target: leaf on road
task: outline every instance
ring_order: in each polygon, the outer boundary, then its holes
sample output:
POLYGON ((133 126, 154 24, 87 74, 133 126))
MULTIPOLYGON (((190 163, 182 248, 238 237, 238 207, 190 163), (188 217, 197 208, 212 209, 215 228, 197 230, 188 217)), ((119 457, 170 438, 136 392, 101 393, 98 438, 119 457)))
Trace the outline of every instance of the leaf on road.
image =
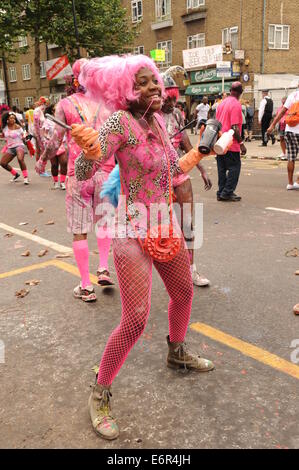
POLYGON ((68 258, 72 257, 72 253, 64 253, 66 254, 60 253, 62 254, 58 254, 54 257, 58 259, 64 258, 68 258))
POLYGON ((299 271, 298 269, 295 273, 295 275, 299 275, 299 271))
POLYGON ((20 290, 15 292, 15 296, 18 298, 22 298, 28 295, 30 291, 27 289, 22 289, 20 290))
POLYGON ((4 236, 4 238, 8 238, 13 237, 13 234, 11 233, 6 233, 4 236))
POLYGON ((99 251, 98 250, 94 250, 93 249, 92 254, 98 255, 99 253, 99 251))
POLYGON ((28 222, 23 222, 19 223, 19 226, 23 226, 28 224, 28 222))
POLYGON ((96 374, 98 374, 99 370, 99 366, 97 365, 95 366, 93 366, 91 370, 96 374))
POLYGON ((294 247, 294 248, 285 252, 285 256, 289 257, 293 256, 291 257, 298 257, 299 255, 298 248, 294 247))
POLYGON ((46 255, 48 252, 48 250, 47 249, 43 249, 45 250, 41 250, 38 254, 38 257, 42 257, 46 255))
POLYGON ((44 209, 43 208, 39 208, 37 212, 39 213, 43 213, 44 211, 44 209))
POLYGON ((55 224, 54 220, 51 220, 49 221, 44 225, 54 225, 55 224))
POLYGON ((25 284, 30 286, 34 286, 38 285, 41 281, 36 279, 31 279, 33 280, 26 281, 25 284))
POLYGON ((37 233, 37 228, 34 228, 31 233, 33 234, 37 233))
POLYGON ((25 252, 21 254, 21 256, 26 257, 30 256, 30 251, 28 250, 26 251, 25 252))

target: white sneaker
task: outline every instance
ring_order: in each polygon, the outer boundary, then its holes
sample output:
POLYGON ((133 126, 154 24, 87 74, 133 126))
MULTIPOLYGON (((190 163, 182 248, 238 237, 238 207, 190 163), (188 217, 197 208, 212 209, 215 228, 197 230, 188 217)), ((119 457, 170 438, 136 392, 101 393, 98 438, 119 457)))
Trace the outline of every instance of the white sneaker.
POLYGON ((66 187, 64 182, 61 182, 60 185, 60 189, 62 190, 66 190, 66 187))
POLYGON ((74 288, 73 293, 74 297, 82 300, 85 302, 92 302, 97 300, 97 299, 94 288, 91 286, 87 286, 83 289, 81 286, 81 284, 80 284, 74 288))
POLYGON ((291 190, 295 189, 294 186, 295 185, 288 184, 286 187, 287 190, 291 190))
POLYGON ((58 182, 54 182, 54 190, 61 188, 60 187, 60 183, 58 182))
POLYGON ((25 185, 29 185, 29 181, 28 178, 24 178, 24 183, 25 185))
POLYGON ((299 183, 297 182, 296 181, 293 185, 293 189, 294 189, 298 190, 299 188, 299 183))
POLYGON ((204 287, 209 285, 210 283, 210 281, 206 278, 198 273, 197 271, 194 271, 191 273, 193 284, 200 287, 204 287))

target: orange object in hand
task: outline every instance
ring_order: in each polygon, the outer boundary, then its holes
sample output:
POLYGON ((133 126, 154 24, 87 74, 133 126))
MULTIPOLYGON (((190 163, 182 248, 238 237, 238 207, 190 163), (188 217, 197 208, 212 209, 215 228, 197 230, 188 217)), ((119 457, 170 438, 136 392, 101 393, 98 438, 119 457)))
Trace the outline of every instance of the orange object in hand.
POLYGON ((101 148, 100 143, 98 139, 99 136, 97 131, 90 127, 86 127, 85 125, 73 124, 71 134, 73 138, 77 145, 81 147, 85 155, 87 160, 98 160, 101 155, 101 148))
MULTIPOLYGON (((204 157, 212 155, 216 155, 214 151, 211 151, 208 155, 204 154, 201 154, 198 150, 194 149, 192 149, 182 157, 179 160, 179 165, 181 169, 184 173, 186 173, 192 170, 204 157)), ((205 129, 203 125, 200 130, 200 134, 199 139, 197 146, 198 148, 203 133, 205 129)))

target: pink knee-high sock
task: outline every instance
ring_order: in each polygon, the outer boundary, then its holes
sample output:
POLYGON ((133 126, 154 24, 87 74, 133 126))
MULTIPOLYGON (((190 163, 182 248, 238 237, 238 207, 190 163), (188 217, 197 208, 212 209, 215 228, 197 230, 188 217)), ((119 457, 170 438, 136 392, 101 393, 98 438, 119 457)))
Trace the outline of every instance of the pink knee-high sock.
POLYGON ((22 170, 23 177, 26 178, 28 177, 28 170, 22 170))
POLYGON ((73 249, 75 257, 77 263, 81 278, 81 282, 82 288, 84 288, 91 285, 91 283, 89 273, 89 256, 88 241, 86 240, 82 240, 78 241, 74 241, 73 244, 73 249))
POLYGON ((64 175, 60 174, 60 182, 63 183, 64 183, 66 179, 66 175, 64 175))
MULTIPOLYGON (((111 244, 111 238, 106 236, 104 237, 97 237, 97 241, 99 253, 99 269, 104 268, 108 270, 108 260, 109 252, 111 244)), ((103 231, 102 234, 103 236, 103 231)))
POLYGON ((18 173, 17 172, 13 167, 11 171, 10 171, 13 176, 14 176, 18 173))
POLYGON ((52 176, 53 180, 55 183, 58 182, 58 176, 53 176, 53 178, 52 176))

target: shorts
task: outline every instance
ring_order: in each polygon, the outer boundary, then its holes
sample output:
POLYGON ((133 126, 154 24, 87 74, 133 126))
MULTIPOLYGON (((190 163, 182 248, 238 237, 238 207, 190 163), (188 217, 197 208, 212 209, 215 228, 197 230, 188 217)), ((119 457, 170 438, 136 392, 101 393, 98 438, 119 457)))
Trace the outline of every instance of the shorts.
POLYGON ((66 203, 67 225, 67 232, 75 234, 84 234, 92 232, 95 223, 100 216, 96 216, 96 209, 99 203, 109 202, 108 198, 101 199, 100 196, 102 185, 109 177, 109 173, 102 171, 97 171, 93 176, 93 177, 85 181, 79 181, 73 176, 68 177, 66 185, 66 203))
POLYGON ((191 179, 190 178, 189 174, 184 173, 174 177, 173 180, 173 188, 175 188, 179 186, 189 179, 191 179))
POLYGON ((11 155, 15 157, 16 155, 17 157, 17 151, 19 148, 25 151, 25 147, 23 145, 19 145, 19 146, 11 148, 7 148, 6 151, 6 152, 11 154, 11 155))
POLYGON ((288 161, 295 161, 297 157, 299 150, 299 134, 297 134, 290 132, 285 132, 285 138, 287 150, 287 155, 288 161))
POLYGON ((285 130, 283 129, 278 129, 278 133, 280 137, 285 137, 285 130))

